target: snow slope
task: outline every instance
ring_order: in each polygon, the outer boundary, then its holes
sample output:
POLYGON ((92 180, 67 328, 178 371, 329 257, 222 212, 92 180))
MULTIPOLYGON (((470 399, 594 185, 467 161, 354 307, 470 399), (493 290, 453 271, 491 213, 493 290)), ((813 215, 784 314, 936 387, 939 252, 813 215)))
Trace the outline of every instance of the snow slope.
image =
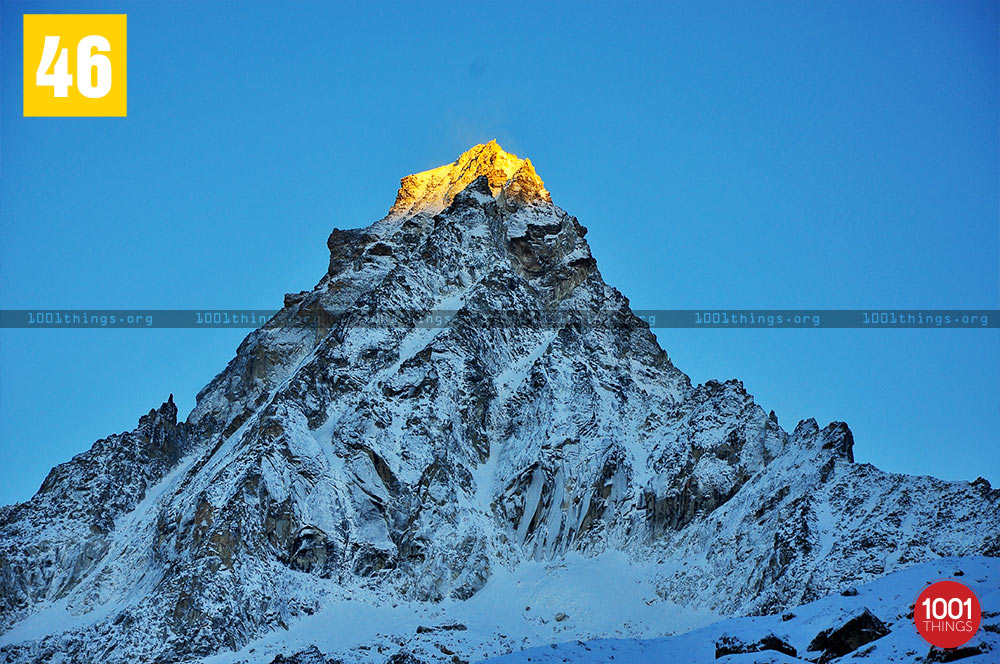
POLYGON ((528 649, 490 659, 490 664, 536 664, 572 662, 581 664, 620 661, 638 664, 670 662, 700 663, 775 662, 786 663, 815 661, 822 653, 808 649, 811 642, 822 631, 838 626, 867 609, 887 624, 889 633, 831 661, 904 662, 925 662, 933 650, 918 634, 912 620, 912 605, 925 584, 960 574, 958 580, 972 588, 980 601, 984 617, 979 632, 962 648, 969 653, 954 660, 970 664, 996 663, 1000 655, 1000 559, 974 557, 961 559, 945 558, 911 567, 858 587, 856 595, 846 596, 835 594, 777 615, 727 619, 679 636, 650 639, 605 639, 582 642, 565 642, 545 647, 528 649), (727 635, 750 645, 773 634, 795 649, 797 657, 773 650, 717 656, 717 646, 727 635))

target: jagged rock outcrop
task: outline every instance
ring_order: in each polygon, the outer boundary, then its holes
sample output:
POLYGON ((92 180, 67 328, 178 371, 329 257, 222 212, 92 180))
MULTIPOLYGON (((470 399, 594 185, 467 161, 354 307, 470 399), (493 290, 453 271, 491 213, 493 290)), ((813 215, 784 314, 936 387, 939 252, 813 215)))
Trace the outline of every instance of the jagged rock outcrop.
MULTIPOLYGON (((141 505, 150 488, 159 483, 187 451, 186 426, 177 422, 177 409, 172 394, 166 403, 140 418, 137 428, 96 442, 90 450, 51 470, 32 501, 3 508, 0 517, 0 629, 8 627, 13 619, 37 603, 66 599, 86 579, 94 580, 102 574, 101 564, 108 553, 112 533, 127 521, 124 517, 141 505)), ((93 590, 75 593, 69 605, 79 602, 86 607, 93 599, 93 590)))
POLYGON ((320 652, 318 648, 313 646, 307 649, 287 656, 283 655, 276 656, 269 664, 343 664, 342 660, 327 657, 320 652))
POLYGON ((322 610, 326 597, 343 592, 363 593, 376 602, 467 600, 496 574, 529 560, 552 561, 576 552, 590 557, 614 549, 656 566, 659 598, 723 614, 771 613, 938 555, 997 555, 1000 493, 984 482, 970 484, 888 474, 853 462, 853 438, 846 424, 803 421, 789 434, 735 380, 692 386, 617 290, 604 283, 578 220, 554 205, 532 165, 491 143, 473 148, 453 164, 405 178, 389 215, 365 229, 332 231, 328 271, 312 290, 286 296, 284 309, 243 341, 229 365, 204 388, 186 422, 176 424, 172 401, 142 419, 137 430, 101 441, 89 452, 56 469, 33 500, 0 512, 0 625, 6 632, 0 650, 8 662, 43 660, 55 651, 80 660, 181 662, 228 650, 322 610), (59 634, 32 632, 30 617, 42 611, 75 616, 59 634))
POLYGON ((454 163, 404 177, 401 182, 395 203, 390 210, 390 216, 403 216, 419 214, 433 214, 444 209, 475 180, 482 177, 491 197, 504 193, 512 205, 536 201, 551 202, 549 195, 528 159, 520 159, 515 155, 506 152, 493 140, 486 144, 477 146, 461 155, 454 163))
POLYGON ((863 646, 888 634, 890 630, 882 621, 866 608, 837 627, 829 628, 821 632, 808 645, 809 652, 819 652, 818 664, 823 664, 852 652, 863 646))
POLYGON ((775 651, 793 657, 797 655, 797 650, 781 638, 773 634, 768 634, 754 642, 748 642, 739 636, 724 634, 715 641, 715 655, 716 659, 735 654, 757 653, 765 651, 775 651))

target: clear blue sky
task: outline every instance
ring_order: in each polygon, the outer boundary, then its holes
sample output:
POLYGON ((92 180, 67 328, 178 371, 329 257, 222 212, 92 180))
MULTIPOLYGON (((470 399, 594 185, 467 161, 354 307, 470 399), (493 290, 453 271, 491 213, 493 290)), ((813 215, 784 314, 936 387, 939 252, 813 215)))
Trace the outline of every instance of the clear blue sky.
MULTIPOLYGON (((508 150, 531 157, 556 201, 590 228, 589 240, 603 275, 639 308, 908 308, 1000 308, 998 4, 957 2, 553 4, 481 3, 318 4, 7 2, 2 4, 2 116, 0 120, 0 281, 3 308, 278 308, 284 293, 312 287, 325 270, 329 229, 366 225, 386 213, 402 175, 449 162, 474 143, 496 138, 508 150), (120 12, 128 13, 128 119, 21 118, 21 13, 120 12)), ((1000 332, 993 330, 660 330, 657 334, 675 363, 698 381, 736 377, 789 429, 801 418, 848 421, 856 435, 856 457, 889 470, 1000 483, 1000 332)), ((27 499, 54 465, 89 447, 95 439, 134 427, 138 417, 173 392, 183 414, 193 406, 194 396, 232 356, 244 332, 228 330, 0 330, 0 504, 27 499)))

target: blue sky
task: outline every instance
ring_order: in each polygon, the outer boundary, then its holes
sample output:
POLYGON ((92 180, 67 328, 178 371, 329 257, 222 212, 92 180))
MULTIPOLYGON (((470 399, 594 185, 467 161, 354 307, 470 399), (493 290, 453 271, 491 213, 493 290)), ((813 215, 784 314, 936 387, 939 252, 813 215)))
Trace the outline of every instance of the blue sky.
MULTIPOLYGON (((557 203, 581 219, 603 275, 639 308, 999 308, 1000 86, 997 3, 942 2, 521 4, 455 3, 328 4, 4 2, 2 6, 2 115, 0 119, 0 294, 3 308, 278 308, 283 294, 311 287, 325 271, 329 229, 366 225, 386 213, 402 176, 451 161, 473 144, 495 138, 508 150, 531 158, 557 203), (128 118, 114 119, 21 118, 21 13, 128 13, 128 118)), ((1000 482, 1000 332, 996 330, 658 330, 658 337, 674 361, 696 381, 737 377, 790 430, 798 419, 846 420, 855 432, 857 459, 894 471, 1000 482)), ((230 360, 244 332, 231 330, 0 330, 0 504, 28 499, 50 469, 110 433, 127 430, 172 392, 185 415, 199 389, 230 360)))

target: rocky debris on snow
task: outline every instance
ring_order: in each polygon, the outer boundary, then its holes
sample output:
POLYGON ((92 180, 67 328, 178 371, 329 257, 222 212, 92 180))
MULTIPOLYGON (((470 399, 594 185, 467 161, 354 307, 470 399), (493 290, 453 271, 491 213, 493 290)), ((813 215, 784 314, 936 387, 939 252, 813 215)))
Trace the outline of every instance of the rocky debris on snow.
POLYGON ((781 638, 773 634, 769 634, 754 642, 746 642, 742 638, 732 635, 722 635, 715 643, 715 655, 716 659, 733 654, 741 654, 768 651, 775 651, 795 658, 797 650, 781 638))
POLYGON ((344 664, 343 660, 326 657, 316 646, 312 646, 306 649, 290 655, 277 655, 269 664, 344 664))
POLYGON ((974 657, 991 652, 993 647, 984 642, 971 644, 952 649, 941 649, 934 647, 931 648, 924 660, 926 662, 951 662, 958 661, 974 657))
POLYGON ((385 664, 427 664, 427 662, 408 652, 400 652, 391 656, 385 660, 385 664))
POLYGON ((861 613, 857 614, 836 627, 832 627, 819 633, 809 644, 808 651, 821 653, 816 661, 822 664, 852 652, 865 645, 888 634, 890 629, 868 609, 864 609, 861 613))

